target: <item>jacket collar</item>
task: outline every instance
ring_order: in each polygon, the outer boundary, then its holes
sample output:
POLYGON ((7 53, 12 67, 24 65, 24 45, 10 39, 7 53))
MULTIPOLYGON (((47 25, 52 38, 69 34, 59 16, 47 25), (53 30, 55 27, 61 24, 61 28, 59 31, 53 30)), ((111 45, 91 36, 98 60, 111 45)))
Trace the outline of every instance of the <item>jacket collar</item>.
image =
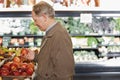
POLYGON ((57 27, 56 25, 57 25, 61 24, 58 22, 57 21, 55 25, 52 25, 54 26, 50 28, 46 33, 45 37, 49 38, 52 37, 57 27))
POLYGON ((59 28, 60 23, 58 21, 46 34, 43 38, 43 41, 41 45, 41 50, 43 48, 46 43, 49 37, 50 38, 51 38, 56 30, 57 29, 59 28))

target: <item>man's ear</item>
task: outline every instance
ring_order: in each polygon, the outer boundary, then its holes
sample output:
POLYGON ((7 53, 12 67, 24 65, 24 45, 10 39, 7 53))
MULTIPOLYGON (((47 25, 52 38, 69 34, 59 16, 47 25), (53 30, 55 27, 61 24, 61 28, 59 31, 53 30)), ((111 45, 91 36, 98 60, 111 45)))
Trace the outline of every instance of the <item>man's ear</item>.
POLYGON ((48 16, 46 14, 42 14, 42 16, 45 22, 46 21, 48 20, 48 16))

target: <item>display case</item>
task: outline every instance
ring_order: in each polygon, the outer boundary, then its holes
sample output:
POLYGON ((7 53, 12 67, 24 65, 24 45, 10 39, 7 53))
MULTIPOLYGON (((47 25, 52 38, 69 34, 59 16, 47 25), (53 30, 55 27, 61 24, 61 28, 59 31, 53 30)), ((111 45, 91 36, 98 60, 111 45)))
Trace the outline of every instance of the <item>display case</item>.
MULTIPOLYGON (((81 37, 80 39, 83 39, 83 37, 87 39, 88 39, 88 42, 94 42, 93 46, 89 48, 89 45, 87 48, 83 46, 82 45, 81 47, 79 43, 79 49, 80 52, 77 51, 77 54, 75 50, 74 57, 75 55, 76 66, 75 68, 76 74, 74 78, 76 80, 118 80, 120 78, 119 75, 120 74, 119 71, 120 70, 119 65, 120 67, 119 61, 119 57, 120 53, 119 49, 119 39, 120 35, 118 27, 119 21, 119 10, 114 11, 112 10, 105 10, 107 11, 101 10, 96 11, 92 10, 94 11, 86 11, 80 12, 80 14, 82 13, 84 14, 89 13, 93 14, 92 17, 93 17, 92 21, 97 18, 98 19, 94 21, 98 24, 97 25, 95 24, 89 27, 91 27, 92 27, 96 25, 95 32, 91 33, 89 32, 77 35, 76 35, 78 39, 78 36, 81 37), (101 34, 101 31, 99 32, 100 29, 103 28, 104 25, 104 29, 101 30, 103 30, 101 34), (92 55, 94 54, 90 52, 93 51, 95 52, 95 55, 92 55), (95 39, 97 38, 97 45, 94 43, 96 43, 95 39), (88 38, 90 38, 91 36, 92 40, 88 38), (109 29, 107 28, 109 25, 109 29), (102 25, 98 25, 101 24, 102 22, 102 25), (99 20, 98 22, 96 21, 99 20), (110 29, 111 27, 111 31, 110 29), (97 59, 96 57, 97 55, 97 59), (114 31, 115 30, 117 31, 114 31), (86 51, 88 52, 85 52, 86 51)), ((81 44, 85 44, 85 39, 84 40, 81 44)), ((87 31, 86 29, 85 32, 87 31)), ((86 26, 88 27, 90 26, 86 26)))
MULTIPOLYGON (((116 52, 111 52, 101 55, 100 55, 101 53, 99 49, 102 47, 106 48, 105 49, 109 46, 119 46, 119 43, 117 44, 110 44, 112 45, 104 44, 100 44, 100 43, 96 45, 98 46, 94 46, 94 43, 92 47, 75 47, 73 48, 75 59, 79 60, 74 62, 76 62, 75 69, 75 71, 74 80, 118 80, 120 77, 119 78, 120 73, 119 54, 119 50, 118 52, 119 47, 118 47, 117 51, 116 48, 114 51, 116 52), (92 51, 96 52, 94 53, 96 54, 91 53, 90 55, 85 55, 85 57, 81 55, 78 55, 81 53, 74 53, 77 51, 89 51, 87 52, 88 54, 92 51), (83 58, 85 59, 81 59, 81 57, 83 58), (87 57, 87 61, 86 59, 87 57), (91 56, 92 55, 94 56, 91 56)), ((106 17, 111 17, 119 18, 120 14, 120 10, 109 9, 95 8, 87 8, 77 9, 79 8, 73 9, 69 9, 64 8, 66 9, 56 9, 56 17, 62 17, 60 18, 67 17, 80 17, 80 14, 92 14, 92 17, 99 17, 97 18, 106 17)), ((22 8, 6 8, 4 9, 0 9, 0 20, 4 19, 7 21, 9 21, 9 18, 13 20, 19 20, 24 21, 21 19, 25 18, 29 20, 31 20, 31 8, 24 9, 22 8)), ((41 39, 44 35, 45 34, 41 32, 37 34, 29 34, 31 33, 22 34, 18 33, 17 36, 15 33, 14 36, 11 32, 9 33, 8 33, 0 35, 0 39, 1 38, 6 41, 7 40, 9 40, 15 38, 19 39, 22 38, 22 39, 28 37, 26 38, 30 38, 34 39, 39 38, 41 39)), ((70 33, 72 39, 73 36, 74 38, 79 37, 89 38, 90 37, 98 38, 105 37, 115 37, 119 38, 120 36, 120 34, 119 33, 115 34, 112 34, 112 31, 111 33, 101 34, 96 33, 94 34, 86 33, 88 34, 76 34, 70 33)), ((7 44, 3 44, 0 46, 4 46, 10 48, 16 48, 21 47, 19 48, 28 47, 39 47, 40 45, 40 43, 38 43, 38 45, 31 43, 29 46, 27 42, 26 45, 18 45, 18 43, 14 45, 7 44)), ((105 39, 109 39, 107 38, 105 38, 103 39, 107 41, 105 42, 109 42, 105 39)), ((83 39, 83 41, 85 40, 87 39, 83 39)), ((76 40, 72 40, 75 41, 77 41, 76 40)), ((77 40, 78 41, 80 42, 81 41, 77 40)), ((113 41, 116 42, 116 41, 117 40, 113 41)), ((17 26, 12 26, 15 27, 17 26)), ((1 26, 3 26, 2 24, 1 26)), ((113 49, 112 47, 111 49, 113 49)), ((2 30, 2 27, 1 28, 2 30)))
MULTIPOLYGON (((59 12, 63 14, 59 14, 58 12, 59 15, 73 17, 82 17, 79 15, 84 14, 92 14, 92 21, 97 18, 96 22, 99 24, 103 24, 102 25, 92 24, 92 26, 87 25, 87 27, 91 27, 96 25, 96 28, 92 30, 94 31, 92 32, 87 32, 87 29, 86 31, 84 26, 84 31, 81 35, 81 33, 73 34, 75 32, 71 33, 69 34, 71 34, 71 38, 75 38, 77 39, 72 39, 73 41, 73 46, 74 44, 74 43, 78 45, 74 48, 74 57, 76 64, 75 69, 76 73, 74 77, 75 80, 117 80, 120 78, 119 75, 120 74, 119 69, 120 71, 119 65, 120 67, 119 60, 119 54, 120 56, 119 47, 119 39, 120 35, 119 30, 119 18, 120 14, 119 13, 120 11, 116 9, 103 9, 99 8, 91 9, 86 9, 82 8, 84 9, 73 11, 69 11, 59 12), (97 38, 97 44, 98 45, 94 44, 91 46, 81 46, 81 44, 85 44, 87 43, 86 38, 89 41, 96 43, 95 39, 97 38), (104 31, 98 31, 102 28, 100 27, 104 27, 101 29, 104 31), (93 39, 88 39, 88 38, 92 38, 93 39), (65 14, 66 12, 67 14, 67 15, 65 14), (77 54, 76 52, 77 50, 77 54), (92 51, 94 52, 91 52, 92 51)), ((72 19, 74 22, 74 24, 76 20, 72 19)), ((80 26, 79 29, 81 29, 80 26)), ((75 25, 74 27, 76 27, 75 25)), ((77 29, 78 31, 78 28, 77 29)), ((90 31, 90 28, 89 29, 90 31)))

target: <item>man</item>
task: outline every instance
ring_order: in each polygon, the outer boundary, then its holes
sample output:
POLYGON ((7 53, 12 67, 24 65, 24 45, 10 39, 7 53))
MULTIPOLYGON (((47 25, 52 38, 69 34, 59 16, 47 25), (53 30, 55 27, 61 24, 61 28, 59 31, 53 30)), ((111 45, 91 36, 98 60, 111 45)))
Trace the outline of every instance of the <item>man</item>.
POLYGON ((34 55, 34 52, 30 50, 29 49, 29 54, 25 56, 27 58, 31 60, 33 60, 37 62, 38 66, 36 72, 36 76, 35 80, 71 80, 73 79, 74 71, 74 63, 73 52, 71 39, 65 28, 58 22, 56 21, 54 17, 55 17, 55 12, 51 5, 50 5, 46 2, 42 1, 33 6, 32 15, 32 17, 36 26, 38 26, 41 31, 45 31, 46 33, 46 34, 43 38, 41 45, 40 51, 39 53, 34 55))

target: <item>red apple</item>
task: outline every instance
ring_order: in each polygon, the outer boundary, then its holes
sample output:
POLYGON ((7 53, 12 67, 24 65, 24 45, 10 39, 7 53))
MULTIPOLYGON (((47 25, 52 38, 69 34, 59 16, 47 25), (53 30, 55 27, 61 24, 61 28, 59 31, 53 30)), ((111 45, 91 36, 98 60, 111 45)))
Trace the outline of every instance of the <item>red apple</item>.
POLYGON ((26 72, 22 72, 21 75, 23 76, 27 76, 27 73, 26 72))
POLYGON ((15 71, 13 71, 13 75, 15 76, 19 76, 20 74, 21 73, 17 70, 15 71))
POLYGON ((26 70, 27 69, 27 65, 29 64, 25 63, 21 63, 20 67, 22 70, 26 70))
POLYGON ((18 63, 22 62, 21 61, 19 57, 17 56, 13 58, 13 62, 18 63))
POLYGON ((11 63, 10 66, 10 70, 12 71, 16 71, 18 68, 18 64, 16 63, 11 63))
POLYGON ((25 71, 21 68, 18 68, 18 72, 21 73, 25 71))
POLYGON ((9 74, 9 70, 5 69, 2 68, 0 71, 1 72, 1 76, 8 76, 9 74))
POLYGON ((26 56, 24 55, 28 54, 29 51, 25 48, 22 48, 21 53, 22 56, 26 56))
POLYGON ((1 67, 4 69, 10 70, 10 66, 9 66, 6 64, 5 64, 1 67))
POLYGON ((26 72, 28 76, 29 75, 32 75, 34 70, 32 69, 34 68, 29 68, 31 67, 27 68, 26 72))
POLYGON ((34 69, 34 65, 31 61, 30 64, 29 62, 27 67, 29 68, 30 67, 34 69))

